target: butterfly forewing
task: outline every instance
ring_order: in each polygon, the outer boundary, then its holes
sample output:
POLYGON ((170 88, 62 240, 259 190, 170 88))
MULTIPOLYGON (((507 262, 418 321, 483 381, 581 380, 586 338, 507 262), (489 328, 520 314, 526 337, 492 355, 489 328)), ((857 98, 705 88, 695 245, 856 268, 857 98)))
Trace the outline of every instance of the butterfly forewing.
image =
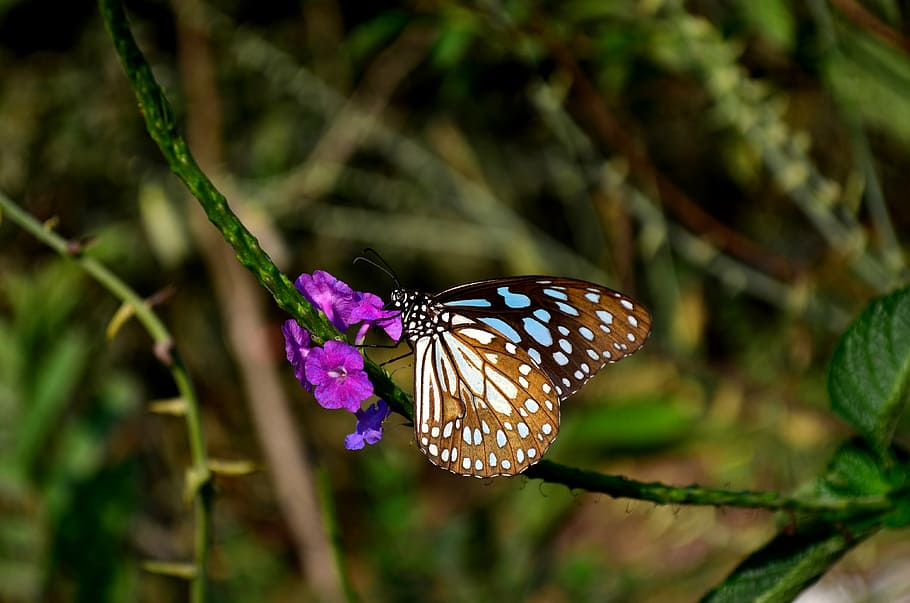
POLYGON ((392 304, 401 309, 405 336, 415 352, 415 429, 418 445, 433 463, 457 474, 487 477, 518 474, 540 458, 558 434, 560 402, 576 391, 607 363, 614 362, 640 349, 650 333, 651 319, 646 309, 621 293, 584 281, 554 277, 530 276, 495 279, 462 285, 433 296, 399 289, 392 294, 392 304))
POLYGON ((448 310, 481 322, 497 330, 526 352, 551 379, 561 400, 575 392, 606 364, 617 361, 639 349, 648 337, 651 324, 650 315, 644 307, 621 293, 586 281, 553 277, 527 276, 497 279, 463 285, 445 291, 432 298, 448 310))
POLYGON ((524 351, 506 338, 482 324, 460 317, 453 317, 458 324, 436 335, 419 338, 414 347, 416 360, 415 399, 415 426, 418 445, 433 463, 455 473, 485 477, 515 475, 537 461, 556 436, 559 425, 558 397, 553 384, 524 351))

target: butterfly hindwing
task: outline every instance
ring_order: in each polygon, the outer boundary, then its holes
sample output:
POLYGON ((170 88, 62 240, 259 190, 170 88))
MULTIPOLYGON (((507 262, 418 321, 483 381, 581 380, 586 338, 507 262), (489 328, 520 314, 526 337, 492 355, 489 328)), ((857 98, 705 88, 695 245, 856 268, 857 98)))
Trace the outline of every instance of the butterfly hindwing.
POLYGON ((419 338, 415 345, 415 429, 418 445, 433 463, 455 473, 480 477, 515 475, 537 461, 555 438, 559 428, 559 406, 555 387, 525 352, 503 336, 480 323, 458 317, 457 324, 435 336, 419 338))
POLYGON ((617 361, 639 349, 648 337, 651 324, 650 315, 644 307, 619 292, 589 282, 557 277, 525 276, 495 279, 462 285, 435 295, 432 299, 448 310, 481 322, 497 330, 530 355, 531 359, 547 373, 557 390, 560 400, 574 393, 606 364, 617 361))

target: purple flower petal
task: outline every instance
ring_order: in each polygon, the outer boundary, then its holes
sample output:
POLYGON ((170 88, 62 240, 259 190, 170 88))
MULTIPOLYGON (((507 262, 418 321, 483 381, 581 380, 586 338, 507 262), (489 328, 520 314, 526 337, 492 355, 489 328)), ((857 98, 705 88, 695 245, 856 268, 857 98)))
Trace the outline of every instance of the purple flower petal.
POLYGON ((305 361, 305 375, 307 380, 314 385, 314 394, 319 404, 327 409, 345 408, 353 412, 359 410, 361 402, 373 395, 373 387, 364 370, 364 361, 358 350, 346 343, 334 340, 325 342, 324 347, 311 350, 305 361))
POLYGON ((374 325, 382 328, 391 339, 398 342, 402 333, 401 313, 397 310, 386 310, 382 300, 374 294, 367 292, 355 292, 350 317, 352 323, 361 321, 365 323, 358 332, 356 341, 362 342, 367 328, 374 325))
POLYGON ((358 450, 364 448, 365 443, 363 435, 355 432, 356 433, 348 434, 345 438, 345 448, 349 450, 358 450))
POLYGON ((312 344, 309 332, 298 324, 295 319, 285 321, 281 328, 283 334, 285 338, 287 358, 294 368, 295 376, 304 388, 308 391, 312 391, 312 384, 305 378, 305 361, 312 350, 311 347, 312 344))
POLYGON ((364 410, 359 410, 355 412, 357 419, 354 433, 348 435, 345 439, 345 447, 350 450, 355 450, 362 449, 365 444, 376 444, 382 437, 382 423, 389 415, 391 411, 387 404, 384 400, 381 400, 364 410))
POLYGON ((351 311, 354 306, 354 293, 350 286, 327 272, 320 270, 315 270, 312 275, 304 273, 299 276, 294 284, 307 300, 319 309, 323 311, 328 319, 338 330, 342 331, 352 324, 350 317, 351 311))

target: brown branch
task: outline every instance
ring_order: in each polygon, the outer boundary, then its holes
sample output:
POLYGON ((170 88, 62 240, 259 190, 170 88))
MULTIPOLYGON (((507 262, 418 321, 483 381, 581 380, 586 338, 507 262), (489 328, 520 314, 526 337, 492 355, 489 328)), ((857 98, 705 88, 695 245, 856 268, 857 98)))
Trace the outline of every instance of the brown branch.
POLYGON ((854 0, 830 0, 833 5, 848 19, 886 44, 904 52, 910 52, 910 39, 895 30, 858 2, 854 0))
MULTIPOLYGON (((211 226, 202 212, 196 210, 189 219, 213 283, 230 349, 240 373, 244 392, 277 496, 277 502, 296 548, 301 568, 314 594, 320 601, 335 602, 343 600, 343 587, 321 509, 314 473, 302 433, 298 430, 279 376, 269 334, 274 329, 267 316, 262 293, 249 273, 236 261, 233 251, 211 226)), ((211 174, 218 174, 223 158, 221 109, 216 85, 215 64, 204 20, 192 18, 200 8, 198 0, 174 0, 173 5, 177 14, 178 58, 182 85, 186 93, 188 138, 200 165, 211 174)))
POLYGON ((566 46, 545 33, 539 31, 558 64, 573 77, 573 91, 593 130, 601 140, 627 158, 631 174, 639 181, 656 186, 660 202, 664 204, 682 224, 720 249, 747 262, 782 280, 791 280, 794 276, 794 271, 789 261, 765 249, 717 220, 703 209, 654 166, 647 156, 620 124, 602 96, 566 46))
POLYGON ((315 147, 298 173, 287 179, 280 194, 286 198, 301 197, 317 198, 323 196, 331 188, 342 171, 342 167, 369 137, 374 124, 381 119, 395 90, 426 56, 430 47, 437 37, 438 32, 420 23, 409 27, 374 59, 357 88, 348 100, 332 118, 315 147))

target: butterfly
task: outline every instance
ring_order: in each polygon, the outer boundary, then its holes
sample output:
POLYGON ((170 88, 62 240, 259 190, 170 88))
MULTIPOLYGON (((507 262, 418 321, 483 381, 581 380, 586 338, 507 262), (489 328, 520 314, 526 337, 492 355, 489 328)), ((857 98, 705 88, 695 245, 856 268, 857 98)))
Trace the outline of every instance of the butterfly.
POLYGON ((398 287, 392 292, 389 306, 400 311, 403 324, 403 336, 415 354, 415 435, 417 444, 432 463, 456 474, 481 478, 516 475, 538 461, 557 437, 560 421, 560 403, 583 386, 598 370, 639 350, 650 333, 651 319, 647 309, 621 293, 590 282, 560 277, 522 276, 480 281, 457 286, 434 295, 398 287))

